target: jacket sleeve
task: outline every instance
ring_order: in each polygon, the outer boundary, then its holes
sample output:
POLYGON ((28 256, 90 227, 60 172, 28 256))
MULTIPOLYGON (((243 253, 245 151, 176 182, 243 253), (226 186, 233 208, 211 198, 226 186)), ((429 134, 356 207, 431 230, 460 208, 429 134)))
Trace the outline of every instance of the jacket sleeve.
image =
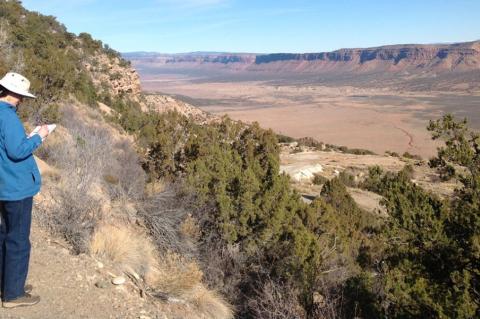
POLYGON ((4 137, 6 153, 11 160, 16 161, 22 160, 28 157, 41 145, 42 141, 41 137, 37 134, 33 135, 30 139, 26 135, 24 129, 19 119, 16 116, 4 122, 4 137))

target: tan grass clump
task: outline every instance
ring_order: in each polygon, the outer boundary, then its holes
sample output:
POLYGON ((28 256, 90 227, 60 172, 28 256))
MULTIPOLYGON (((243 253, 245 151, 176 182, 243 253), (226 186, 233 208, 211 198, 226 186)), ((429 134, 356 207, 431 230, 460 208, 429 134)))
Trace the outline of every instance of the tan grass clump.
POLYGON ((145 184, 145 193, 149 196, 154 196, 154 195, 162 192, 165 191, 166 187, 166 183, 164 181, 160 180, 156 180, 145 184))
POLYGON ((155 275, 153 286, 160 291, 183 299, 194 306, 199 318, 218 319, 228 319, 233 318, 233 309, 220 295, 213 291, 208 290, 201 282, 203 275, 198 265, 194 262, 174 253, 169 252, 162 256, 158 264, 156 271, 149 273, 155 275))
POLYGON ((180 297, 192 290, 201 283, 203 275, 199 267, 195 262, 187 260, 186 258, 174 253, 168 252, 162 256, 157 264, 158 268, 147 278, 146 278, 150 285, 163 292, 180 297))
POLYGON ((231 305, 226 302, 219 294, 213 291, 206 289, 203 285, 199 285, 191 290, 187 298, 196 308, 198 312, 202 318, 217 319, 229 319, 234 318, 234 311, 231 305))
POLYGON ((167 252, 159 256, 156 252, 154 246, 145 233, 130 226, 108 225, 104 224, 97 227, 90 242, 90 252, 99 258, 109 260, 119 265, 125 271, 134 271, 144 278, 147 285, 158 291, 173 297, 182 299, 195 308, 198 318, 225 319, 233 318, 233 311, 230 305, 218 294, 205 288, 201 282, 203 274, 197 263, 173 252, 167 252))
POLYGON ((197 240, 199 239, 201 235, 201 231, 197 221, 191 214, 190 214, 189 213, 180 225, 180 230, 181 234, 189 238, 197 240))
POLYGON ((101 225, 96 230, 92 237, 90 244, 90 252, 94 255, 100 258, 106 258, 119 265, 126 270, 132 270, 144 277, 146 276, 156 268, 157 258, 154 246, 144 233, 133 229, 131 227, 125 226, 101 225))

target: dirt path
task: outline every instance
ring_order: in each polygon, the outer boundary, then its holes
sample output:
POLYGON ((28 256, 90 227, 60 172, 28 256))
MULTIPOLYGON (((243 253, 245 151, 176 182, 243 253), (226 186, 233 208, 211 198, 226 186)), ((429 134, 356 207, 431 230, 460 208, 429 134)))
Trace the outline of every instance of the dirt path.
POLYGON ((146 319, 161 318, 168 318, 162 314, 154 304, 141 298, 130 283, 120 286, 110 285, 106 288, 96 288, 95 283, 104 279, 108 284, 111 278, 107 267, 100 268, 98 262, 86 255, 75 256, 71 255, 68 249, 64 248, 62 243, 51 240, 49 236, 35 225, 32 230, 32 252, 28 282, 34 286, 33 293, 41 296, 41 303, 31 307, 10 309, 0 308, 0 319, 39 319, 60 318, 64 319, 71 318, 139 318, 146 319))
POLYGON ((405 134, 408 138, 409 139, 408 144, 408 146, 413 148, 414 146, 414 139, 412 134, 411 134, 406 130, 397 126, 394 127, 399 130, 405 134))

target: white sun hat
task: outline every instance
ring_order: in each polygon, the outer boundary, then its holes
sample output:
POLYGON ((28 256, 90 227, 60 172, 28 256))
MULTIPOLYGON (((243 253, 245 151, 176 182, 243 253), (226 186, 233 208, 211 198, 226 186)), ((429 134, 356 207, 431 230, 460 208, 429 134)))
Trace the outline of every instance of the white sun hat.
POLYGON ((3 86, 7 90, 11 92, 15 93, 19 95, 31 98, 37 98, 28 91, 30 87, 30 81, 22 75, 12 72, 8 72, 0 81, 0 86, 3 86))

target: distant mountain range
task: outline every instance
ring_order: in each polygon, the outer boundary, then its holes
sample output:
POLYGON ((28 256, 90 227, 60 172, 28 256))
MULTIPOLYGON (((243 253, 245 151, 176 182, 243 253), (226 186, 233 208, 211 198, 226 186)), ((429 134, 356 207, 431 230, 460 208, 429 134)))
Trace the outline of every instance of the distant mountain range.
POLYGON ((445 85, 456 85, 460 89, 476 89, 480 87, 480 41, 448 44, 435 44, 423 45, 419 44, 395 45, 367 48, 342 49, 330 52, 310 53, 299 54, 292 53, 259 54, 241 53, 199 52, 176 54, 168 54, 145 52, 123 53, 124 58, 131 60, 141 73, 167 72, 186 72, 201 71, 213 73, 217 72, 234 74, 255 74, 260 76, 268 74, 283 77, 303 75, 311 79, 316 76, 321 81, 350 80, 356 82, 355 75, 364 75, 375 76, 369 80, 377 80, 381 78, 413 82, 421 77, 430 89, 438 89, 445 85))

